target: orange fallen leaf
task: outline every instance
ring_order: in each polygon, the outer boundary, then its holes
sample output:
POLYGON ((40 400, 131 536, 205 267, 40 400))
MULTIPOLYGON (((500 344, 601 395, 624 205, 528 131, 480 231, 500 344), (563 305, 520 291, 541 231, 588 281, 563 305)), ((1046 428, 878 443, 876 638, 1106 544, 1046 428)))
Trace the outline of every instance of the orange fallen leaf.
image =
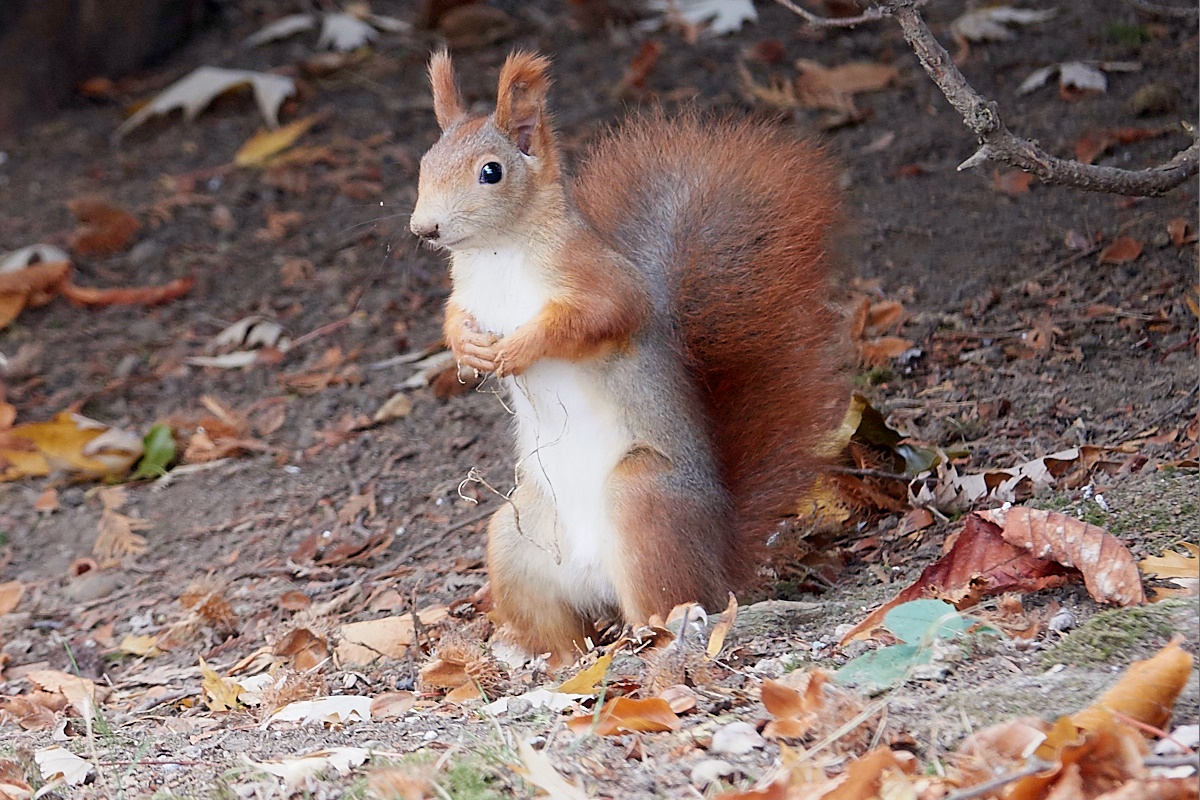
POLYGON ((1011 196, 1016 196, 1028 193, 1034 178, 1033 174, 1018 170, 1013 170, 1002 173, 998 170, 994 170, 992 187, 994 191, 1011 196))
POLYGON ((1115 240, 1102 250, 1099 256, 1099 264, 1119 264, 1132 262, 1141 255, 1143 248, 1143 243, 1131 237, 1124 236, 1115 240))
POLYGON ((1103 725, 1102 716, 1115 713, 1155 728, 1162 728, 1170 718, 1173 707, 1189 678, 1194 660, 1192 656, 1181 648, 1182 637, 1178 636, 1152 657, 1132 663, 1119 681, 1105 692, 1091 706, 1071 716, 1072 723, 1082 730, 1095 730, 1103 725))
POLYGON ((614 651, 601 656, 591 665, 560 685, 555 691, 565 694, 596 694, 600 692, 605 674, 614 657, 614 651))
POLYGON ((36 477, 62 471, 75 478, 95 478, 124 475, 142 455, 143 445, 140 437, 64 410, 49 421, 23 424, 0 432, 0 481, 9 481, 31 476, 36 477))
POLYGON ((874 366, 886 363, 889 359, 897 357, 913 347, 913 341, 904 338, 892 336, 886 336, 858 343, 858 347, 861 358, 866 364, 874 366))
POLYGON ((140 227, 138 219, 127 211, 112 205, 100 198, 88 197, 69 201, 68 207, 81 223, 70 239, 71 250, 80 255, 91 256, 113 255, 127 248, 140 227))
POLYGON ((8 581, 10 582, 0 583, 0 616, 7 614, 13 611, 17 608, 24 593, 24 584, 20 581, 8 581))
POLYGON ((173 301, 187 294, 196 282, 193 277, 187 276, 158 286, 109 288, 83 287, 67 281, 62 285, 60 293, 75 305, 96 306, 123 305, 142 305, 149 306, 158 305, 173 301))
POLYGON ((725 640, 736 619, 738 610, 738 602, 732 591, 729 595, 729 601, 726 608, 721 615, 710 634, 706 649, 706 653, 710 659, 715 659, 720 653, 723 648, 725 640))
POLYGON ((1129 127, 1087 131, 1075 144, 1075 158, 1083 164, 1092 164, 1098 157, 1117 144, 1129 144, 1163 135, 1169 131, 1165 128, 1153 129, 1129 127))
POLYGON ((1197 241, 1197 235, 1196 231, 1192 226, 1191 221, 1182 217, 1178 217, 1169 221, 1167 227, 1167 231, 1173 245, 1180 247, 1197 241))
POLYGON ((666 701, 658 697, 640 700, 626 697, 616 697, 606 702, 597 715, 588 715, 576 717, 567 721, 567 726, 577 733, 593 732, 598 735, 609 736, 632 732, 676 731, 681 725, 681 721, 666 701))

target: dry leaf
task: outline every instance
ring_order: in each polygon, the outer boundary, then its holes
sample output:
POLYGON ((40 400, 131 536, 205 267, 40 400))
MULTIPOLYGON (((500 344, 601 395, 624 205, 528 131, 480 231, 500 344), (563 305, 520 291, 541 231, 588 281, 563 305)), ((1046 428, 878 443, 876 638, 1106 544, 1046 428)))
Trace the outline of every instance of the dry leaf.
POLYGON ((11 759, 0 759, 0 800, 29 800, 33 792, 32 788, 25 780, 25 775, 21 765, 11 759))
POLYGON ((10 481, 25 477, 38 477, 61 471, 75 478, 88 479, 124 476, 142 455, 143 445, 140 437, 64 410, 47 422, 23 424, 0 432, 0 481, 10 481))
POLYGON ((1173 245, 1180 247, 1197 241, 1197 233, 1190 220, 1181 217, 1171 219, 1168 223, 1167 231, 1173 245))
POLYGON ((1164 135, 1171 131, 1167 128, 1156 129, 1125 127, 1119 128, 1102 129, 1087 131, 1076 143, 1074 149, 1076 160, 1089 165, 1114 146, 1120 144, 1129 144, 1164 135))
POLYGON ((287 796, 291 796, 311 779, 331 772, 341 775, 348 775, 352 769, 364 763, 371 755, 370 751, 364 748, 350 747, 335 747, 285 759, 262 761, 254 761, 247 759, 249 766, 280 778, 283 782, 287 796))
POLYGON ((1001 527, 1004 540, 1025 550, 1040 559, 1050 559, 1059 564, 1077 569, 1081 572, 1090 595, 1097 601, 1125 605, 1144 603, 1146 599, 1137 568, 1126 546, 1102 529, 1060 513, 1019 507, 979 512, 981 517, 1001 527))
POLYGON ((1101 251, 1099 258, 1099 264, 1122 264, 1134 261, 1141 255, 1143 248, 1143 243, 1131 237, 1124 236, 1115 240, 1101 251))
POLYGON ((57 490, 52 487, 46 487, 39 495, 33 506, 34 510, 43 513, 51 513, 59 509, 59 498, 57 490))
POLYGON ((1187 553, 1180 553, 1176 551, 1167 551, 1161 556, 1151 556, 1139 562, 1139 568, 1145 575, 1152 575, 1165 579, 1173 579, 1178 578, 1196 580, 1200 577, 1200 546, 1187 542, 1179 542, 1178 546, 1184 547, 1187 553))
POLYGON ((648 6, 651 10, 665 14, 668 20, 675 19, 684 26, 715 35, 722 35, 739 31, 746 22, 757 22, 757 15, 752 0, 650 0, 648 6))
POLYGON ((736 619, 738 610, 738 602, 732 591, 729 595, 729 602, 711 631, 706 649, 706 653, 710 659, 716 659, 723 648, 725 640, 736 619))
POLYGON ((56 670, 36 670, 25 675, 28 680, 45 691, 59 693, 86 720, 94 719, 96 711, 96 700, 97 688, 95 683, 88 679, 56 670))
POLYGON ((93 197, 75 199, 68 203, 68 208, 77 218, 82 225, 72 234, 70 247, 77 255, 90 256, 105 256, 121 252, 128 248, 140 226, 138 219, 123 209, 111 205, 102 199, 93 197))
MULTIPOLYGON (((368 664, 381 657, 395 659, 403 658, 408 648, 416 641, 412 614, 400 615, 345 624, 341 626, 340 633, 341 640, 336 649, 339 661, 348 666, 368 664)), ((418 611, 418 617, 423 625, 433 625, 446 619, 448 615, 446 606, 435 606, 418 611)))
POLYGON ((118 646, 118 650, 128 654, 143 657, 153 657, 163 654, 158 648, 158 637, 151 635, 141 635, 127 634, 118 646))
POLYGON ((887 612, 895 606, 921 598, 943 599, 961 609, 975 605, 983 596, 1015 591, 1034 591, 1061 585, 1078 574, 1053 561, 1036 557, 1021 546, 1006 541, 1000 526, 977 514, 971 514, 956 538, 950 550, 936 562, 925 568, 917 580, 867 616, 843 636, 842 643, 866 636, 882 623, 887 612))
POLYGON ((43 780, 49 785, 59 785, 76 786, 86 781, 94 769, 92 764, 60 746, 52 746, 35 751, 34 760, 37 764, 43 780))
POLYGON ((302 724, 311 724, 341 726, 353 721, 370 721, 372 702, 370 697, 350 695, 338 695, 308 700, 301 700, 290 703, 272 714, 264 724, 268 725, 275 722, 298 722, 302 724))
POLYGON ((678 729, 682 723, 666 701, 660 698, 636 699, 618 696, 607 701, 597 714, 574 717, 567 721, 567 726, 577 733, 592 733, 603 736, 619 735, 630 732, 674 731, 678 729))
POLYGON ((1178 636, 1151 658, 1132 663, 1119 681, 1087 708, 1071 716, 1072 723, 1082 730, 1096 730, 1104 724, 1101 716, 1116 713, 1151 727, 1161 729, 1167 724, 1178 696, 1187 684, 1194 660, 1192 656, 1181 648, 1182 637, 1178 636))
POLYGON ((15 580, 0 584, 0 615, 9 614, 17 608, 24 593, 25 585, 21 581, 15 580))
POLYGON ((0 696, 0 723, 11 721, 17 723, 23 730, 36 731, 48 730, 54 727, 56 719, 54 710, 41 703, 35 702, 25 697, 13 696, 0 696))
POLYGON ((414 706, 416 702, 416 697, 412 692, 406 691, 385 692, 372 699, 370 707, 371 718, 377 720, 397 720, 405 716, 414 706))
POLYGON ((61 288, 61 294, 73 304, 83 306, 135 305, 151 306, 164 304, 179 299, 188 293, 194 285, 195 279, 189 276, 173 280, 168 283, 156 286, 112 288, 85 287, 74 284, 69 281, 64 282, 61 288))
POLYGON ((265 167, 277 155, 290 147, 317 122, 321 119, 320 115, 310 115, 273 130, 261 130, 244 143, 235 155, 234 164, 240 167, 265 167))
POLYGON ((913 341, 899 337, 886 336, 870 340, 859 342, 858 348, 861 359, 866 364, 873 366, 878 366, 886 363, 889 359, 896 358, 913 347, 913 341))
POLYGON ((518 769, 523 778, 544 791, 554 800, 588 800, 589 795, 577 784, 568 782, 557 770, 548 756, 544 753, 533 749, 526 740, 522 739, 518 741, 518 749, 525 769, 518 769))
POLYGON ((295 82, 286 76, 243 70, 234 70, 205 66, 199 68, 173 84, 137 111, 116 130, 116 137, 120 138, 152 117, 167 114, 176 109, 182 109, 186 120, 192 120, 218 96, 231 90, 249 85, 264 119, 271 128, 278 127, 277 111, 285 99, 296 92, 295 82))
POLYGON ((1011 170, 1002 173, 998 170, 993 170, 993 189, 997 192, 1011 196, 1018 196, 1029 192, 1034 176, 1030 173, 1019 170, 1011 170))
POLYGON ((615 653, 611 652, 601 656, 591 665, 560 685, 555 691, 562 694, 575 694, 594 695, 599 693, 603 688, 603 680, 607 670, 613 659, 615 653))
POLYGON ((976 42, 995 41, 1008 41, 1016 38, 1016 34, 1007 25, 1029 25, 1044 22, 1052 18, 1057 12, 1053 9, 1045 10, 1019 9, 1003 5, 985 7, 965 13, 954 20, 950 27, 955 38, 976 42))
POLYGON ((228 678, 223 678, 201 658, 199 662, 202 679, 201 684, 205 704, 210 711, 216 712, 236 710, 241 704, 238 698, 243 689, 235 680, 228 678))
POLYGON ((149 548, 146 539, 134 531, 152 529, 153 524, 143 519, 131 517, 117 512, 127 501, 128 497, 126 488, 118 486, 101 489, 99 495, 103 508, 101 516, 97 526, 98 534, 93 547, 93 553, 101 563, 118 561, 125 556, 141 554, 149 548))

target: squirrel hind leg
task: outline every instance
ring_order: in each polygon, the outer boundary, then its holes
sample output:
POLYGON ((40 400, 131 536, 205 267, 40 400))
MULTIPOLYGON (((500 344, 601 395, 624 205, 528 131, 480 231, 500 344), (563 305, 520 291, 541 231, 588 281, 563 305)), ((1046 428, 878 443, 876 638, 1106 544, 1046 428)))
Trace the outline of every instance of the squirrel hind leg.
POLYGON ((699 601, 708 610, 723 608, 733 587, 729 574, 731 524, 728 498, 713 480, 707 488, 695 488, 706 481, 687 481, 667 456, 651 448, 637 447, 628 452, 611 474, 609 489, 614 523, 619 536, 619 566, 615 584, 625 622, 637 625, 656 613, 665 618, 676 604, 699 601))
POLYGON ((495 615, 514 641, 532 655, 549 652, 555 665, 571 664, 587 649, 586 639, 596 637, 593 625, 577 611, 560 588, 558 577, 561 567, 550 550, 553 546, 553 536, 537 536, 548 524, 553 531, 552 509, 530 484, 523 483, 513 492, 512 503, 504 506, 491 517, 488 529, 488 565, 495 615))

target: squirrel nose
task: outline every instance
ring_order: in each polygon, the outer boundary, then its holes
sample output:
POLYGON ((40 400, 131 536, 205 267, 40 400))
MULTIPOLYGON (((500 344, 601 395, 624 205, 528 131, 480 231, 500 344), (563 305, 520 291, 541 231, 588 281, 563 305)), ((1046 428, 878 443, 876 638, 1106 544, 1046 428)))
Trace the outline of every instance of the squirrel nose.
POLYGON ((411 231, 417 236, 423 239, 431 241, 439 239, 440 233, 438 223, 421 223, 413 222, 410 226, 411 231))

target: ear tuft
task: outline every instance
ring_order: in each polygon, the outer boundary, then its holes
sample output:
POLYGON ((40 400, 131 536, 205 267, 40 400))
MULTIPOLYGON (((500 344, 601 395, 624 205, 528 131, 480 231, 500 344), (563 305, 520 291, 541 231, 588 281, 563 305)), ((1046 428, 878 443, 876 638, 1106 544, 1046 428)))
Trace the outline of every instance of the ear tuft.
POLYGON ((441 131, 446 131, 463 121, 467 115, 455 78, 450 56, 445 48, 434 53, 429 64, 429 73, 433 94, 435 116, 441 131))
MULTIPOLYGON (((546 104, 550 82, 549 73, 550 63, 547 58, 529 52, 518 51, 509 55, 501 70, 494 124, 511 138, 522 152, 529 155, 533 149, 551 147, 549 130, 546 124, 546 104)), ((546 155, 538 151, 539 156, 546 155)))

